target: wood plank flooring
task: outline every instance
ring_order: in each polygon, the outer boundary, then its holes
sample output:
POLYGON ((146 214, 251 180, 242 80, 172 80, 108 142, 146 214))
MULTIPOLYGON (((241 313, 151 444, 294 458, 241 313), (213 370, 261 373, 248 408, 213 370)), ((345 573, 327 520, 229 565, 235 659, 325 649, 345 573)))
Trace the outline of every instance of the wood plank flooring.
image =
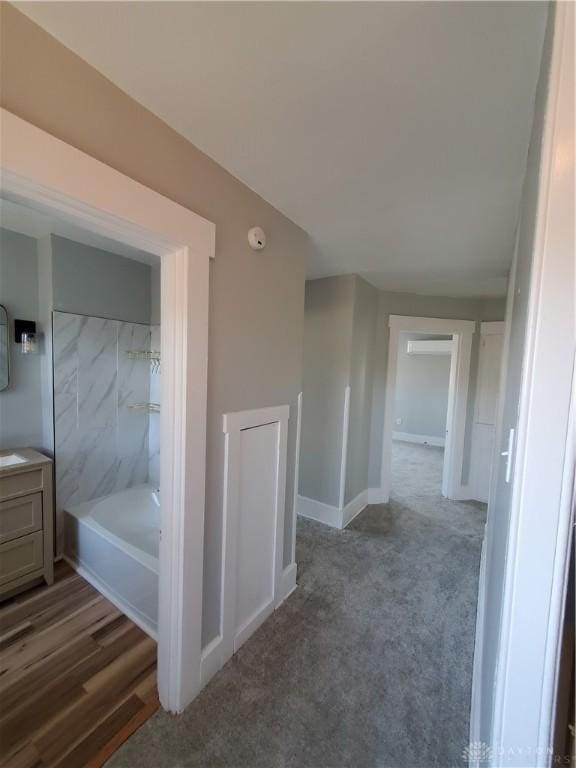
POLYGON ((98 768, 158 707, 156 688, 156 644, 66 564, 58 563, 53 586, 38 587, 0 605, 0 765, 4 768, 46 768, 50 766, 98 768))

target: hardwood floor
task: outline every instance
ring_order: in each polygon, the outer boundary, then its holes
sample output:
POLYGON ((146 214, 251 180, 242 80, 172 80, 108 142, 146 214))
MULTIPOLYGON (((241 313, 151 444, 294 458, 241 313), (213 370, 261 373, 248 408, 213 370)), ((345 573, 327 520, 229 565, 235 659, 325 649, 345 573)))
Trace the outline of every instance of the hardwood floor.
POLYGON ((0 605, 0 764, 2 768, 99 767, 158 707, 156 688, 156 644, 66 564, 58 563, 53 586, 41 586, 0 605))

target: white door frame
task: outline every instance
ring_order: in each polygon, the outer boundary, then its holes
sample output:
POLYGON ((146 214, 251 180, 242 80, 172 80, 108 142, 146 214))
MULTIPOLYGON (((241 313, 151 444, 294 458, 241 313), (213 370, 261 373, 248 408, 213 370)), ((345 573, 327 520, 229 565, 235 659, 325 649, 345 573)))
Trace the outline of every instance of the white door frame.
POLYGON ((450 381, 447 420, 447 428, 442 488, 443 494, 452 499, 461 499, 466 497, 466 490, 462 483, 462 472, 464 449, 464 441, 468 401, 472 339, 476 326, 475 321, 390 315, 389 320, 389 340, 383 433, 380 490, 382 503, 389 502, 390 492, 392 445, 398 354, 399 333, 406 332, 453 336, 453 349, 451 357, 450 381))
POLYGON ((162 390, 160 475, 162 490, 158 641, 158 688, 162 707, 175 713, 183 710, 200 689, 202 608, 203 546, 205 491, 209 261, 214 255, 215 229, 214 224, 3 109, 0 113, 2 132, 0 166, 2 195, 81 227, 161 257, 161 306, 162 390))
MULTIPOLYGON (((561 632, 568 575, 571 533, 574 522, 575 457, 574 432, 576 425, 574 379, 575 317, 574 146, 574 37, 575 11, 573 3, 557 3, 555 9, 554 37, 540 168, 538 199, 523 368, 514 455, 506 458, 512 462, 512 492, 496 678, 485 683, 494 686, 494 704, 491 743, 494 767, 501 765, 500 754, 511 754, 507 766, 550 766, 561 632)), ((474 702, 478 701, 481 676, 475 673, 473 684, 474 702)))

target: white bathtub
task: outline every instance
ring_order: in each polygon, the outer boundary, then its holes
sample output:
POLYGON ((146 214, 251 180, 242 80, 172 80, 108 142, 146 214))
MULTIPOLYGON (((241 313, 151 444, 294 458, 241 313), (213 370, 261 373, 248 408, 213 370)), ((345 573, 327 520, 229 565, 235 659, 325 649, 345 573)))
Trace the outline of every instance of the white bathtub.
POLYGON ((65 554, 76 569, 123 612, 156 640, 158 613, 158 563, 160 532, 160 515, 159 496, 156 486, 143 484, 114 494, 76 505, 64 510, 65 530, 65 554))

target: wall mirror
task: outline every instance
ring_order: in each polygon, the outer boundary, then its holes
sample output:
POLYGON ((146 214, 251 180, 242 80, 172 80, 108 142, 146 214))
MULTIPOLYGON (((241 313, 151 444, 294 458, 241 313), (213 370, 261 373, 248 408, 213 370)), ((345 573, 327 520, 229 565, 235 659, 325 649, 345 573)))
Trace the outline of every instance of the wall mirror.
POLYGON ((8 314, 6 308, 0 304, 0 391, 7 389, 9 385, 9 375, 10 371, 9 360, 9 333, 8 314))

